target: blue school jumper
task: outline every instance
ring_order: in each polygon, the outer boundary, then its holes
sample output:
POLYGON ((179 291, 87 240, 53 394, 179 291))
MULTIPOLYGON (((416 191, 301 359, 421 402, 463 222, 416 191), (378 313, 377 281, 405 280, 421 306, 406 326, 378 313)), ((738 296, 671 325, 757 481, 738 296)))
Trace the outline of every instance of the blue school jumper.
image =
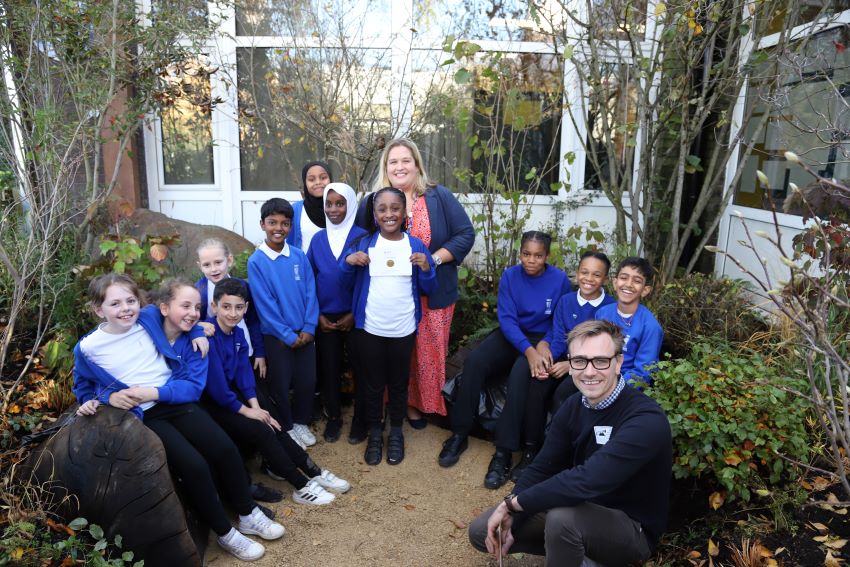
POLYGON ((610 304, 597 310, 595 318, 607 320, 615 323, 621 328, 625 336, 624 358, 620 374, 627 380, 638 380, 648 384, 652 384, 652 377, 646 367, 658 363, 663 339, 663 330, 650 310, 641 304, 634 315, 627 319, 629 322, 628 326, 618 312, 616 304, 610 304))
MULTIPOLYGON (((368 267, 357 267, 349 265, 345 260, 348 255, 361 251, 368 254, 368 249, 375 246, 380 233, 376 231, 373 235, 361 238, 354 246, 345 250, 340 258, 339 264, 342 269, 344 285, 350 289, 353 285, 353 298, 352 311, 354 315, 356 329, 363 329, 365 325, 365 311, 371 280, 368 267)), ((428 250, 420 239, 408 235, 413 253, 425 253, 430 266, 429 272, 423 272, 419 267, 414 265, 411 280, 411 288, 415 309, 415 318, 417 329, 422 315, 420 294, 429 295, 436 289, 436 279, 434 263, 428 250)))
POLYGON ((602 302, 597 306, 592 305, 588 300, 581 306, 578 300, 578 291, 569 293, 561 298, 555 309, 552 325, 543 340, 549 343, 553 361, 564 360, 567 353, 567 334, 579 324, 588 320, 593 320, 598 309, 606 305, 617 302, 614 298, 603 291, 602 302))
POLYGON ((260 318, 262 334, 276 337, 290 347, 297 339, 300 331, 315 335, 319 314, 313 270, 304 252, 293 246, 287 245, 279 256, 274 261, 261 249, 256 250, 248 260, 248 273, 258 314, 260 318))
MULTIPOLYGON (((259 319, 248 282, 239 278, 234 278, 240 281, 245 285, 248 295, 248 307, 244 317, 245 322, 249 332, 253 351, 253 356, 257 358, 265 358, 265 350, 259 319)), ((201 310, 200 319, 205 320, 213 315, 207 313, 207 307, 209 303, 208 288, 208 279, 203 277, 196 282, 195 286, 199 291, 201 295, 201 310)))
MULTIPOLYGON (((180 404, 198 401, 206 383, 208 366, 208 360, 193 350, 191 340, 204 335, 202 328, 196 325, 189 333, 181 333, 173 345, 170 344, 162 327, 162 316, 155 306, 149 305, 141 310, 138 321, 152 339, 156 348, 165 358, 172 373, 166 384, 157 388, 159 395, 157 403, 180 404)), ((74 349, 75 364, 73 392, 81 405, 93 398, 108 406, 110 394, 129 387, 88 359, 81 350, 79 341, 74 349)), ((142 419, 144 411, 137 405, 130 411, 142 419)))
MULTIPOLYGON (((352 312, 353 290, 346 286, 343 281, 343 274, 339 260, 333 254, 328 241, 327 230, 323 229, 314 236, 307 254, 308 259, 312 267, 316 280, 316 287, 320 314, 335 314, 352 312)), ((345 256, 353 241, 367 232, 355 225, 350 228, 341 257, 345 256)))
POLYGON ((498 293, 497 313, 502 334, 521 354, 532 345, 526 335, 530 333, 543 334, 549 331, 557 302, 566 294, 571 291, 570 281, 565 272, 553 266, 547 264, 542 274, 535 277, 527 275, 520 264, 506 269, 501 278, 498 293))
POLYGON ((236 326, 229 335, 224 333, 218 323, 216 318, 210 318, 206 320, 215 326, 216 332, 210 339, 209 368, 206 386, 204 394, 212 400, 215 404, 234 413, 241 409, 243 402, 239 399, 239 395, 243 396, 245 401, 256 397, 256 383, 248 355, 248 345, 242 329, 236 326))

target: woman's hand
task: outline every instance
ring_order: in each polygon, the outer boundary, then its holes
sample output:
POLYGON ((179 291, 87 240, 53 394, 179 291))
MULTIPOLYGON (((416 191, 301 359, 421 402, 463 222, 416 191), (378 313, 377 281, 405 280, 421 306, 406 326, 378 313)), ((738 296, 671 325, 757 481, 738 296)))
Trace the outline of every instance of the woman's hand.
POLYGON ((362 251, 359 251, 354 253, 347 256, 345 260, 349 265, 354 266, 358 266, 362 267, 368 265, 370 261, 368 254, 362 251))
POLYGON ((97 399, 92 399, 79 406, 76 412, 76 415, 81 416, 87 416, 94 415, 98 406, 101 404, 97 399))
POLYGON ((410 257, 410 262, 414 265, 418 266, 422 271, 426 272, 430 271, 430 266, 427 255, 418 251, 417 253, 413 253, 410 257))

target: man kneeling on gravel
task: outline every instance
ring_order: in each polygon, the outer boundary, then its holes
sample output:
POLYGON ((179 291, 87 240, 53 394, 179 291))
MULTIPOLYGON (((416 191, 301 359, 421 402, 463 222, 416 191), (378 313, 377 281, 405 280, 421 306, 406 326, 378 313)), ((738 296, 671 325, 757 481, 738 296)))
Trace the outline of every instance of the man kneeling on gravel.
POLYGON ((500 557, 510 551, 545 555, 547 566, 580 567, 586 559, 606 566, 622 566, 649 558, 666 527, 672 464, 671 432, 666 416, 657 403, 637 389, 627 385, 619 373, 623 360, 624 335, 616 324, 601 319, 578 324, 567 337, 572 378, 579 391, 564 403, 554 417, 543 447, 503 502, 476 518, 469 527, 470 542, 478 549, 500 557))

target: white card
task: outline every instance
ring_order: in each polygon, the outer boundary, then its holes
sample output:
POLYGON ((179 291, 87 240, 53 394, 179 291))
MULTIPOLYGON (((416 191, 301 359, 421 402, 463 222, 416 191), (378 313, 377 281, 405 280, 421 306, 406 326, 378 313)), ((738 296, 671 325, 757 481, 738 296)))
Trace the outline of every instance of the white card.
POLYGON ((373 247, 368 249, 368 254, 370 259, 369 272, 371 277, 392 276, 408 276, 412 275, 412 265, 410 261, 412 250, 409 246, 405 247, 373 247))

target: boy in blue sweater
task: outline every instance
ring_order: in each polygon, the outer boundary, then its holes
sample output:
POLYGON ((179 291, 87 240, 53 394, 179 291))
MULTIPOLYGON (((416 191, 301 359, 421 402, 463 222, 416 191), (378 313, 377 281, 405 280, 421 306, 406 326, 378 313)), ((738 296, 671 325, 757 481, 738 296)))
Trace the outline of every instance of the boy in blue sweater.
POLYGON ((275 415, 261 407, 257 398, 255 378, 250 365, 246 336, 239 326, 249 306, 247 288, 241 280, 229 278, 216 285, 212 305, 215 316, 207 320, 217 330, 211 339, 208 376, 203 398, 204 406, 212 417, 237 444, 255 447, 261 453, 264 463, 263 469, 273 478, 288 481, 296 488, 292 499, 300 504, 319 505, 331 503, 336 497, 328 491, 347 492, 350 487, 349 483, 325 469, 319 468, 293 439, 283 431, 275 415))
POLYGON ((287 244, 286 238, 291 228, 293 209, 289 202, 280 198, 273 198, 262 204, 260 225, 267 237, 248 260, 248 276, 261 324, 267 362, 271 394, 280 412, 282 423, 293 439, 305 446, 312 446, 316 441, 308 426, 311 420, 316 377, 316 353, 314 340, 319 314, 313 271, 304 252, 287 244), (289 396, 290 385, 294 390, 293 402, 290 407, 289 396))
POLYGON ((622 329, 625 337, 623 353, 624 358, 621 373, 626 381, 637 381, 652 384, 651 367, 659 361, 660 351, 663 339, 663 330, 654 316, 640 301, 651 293, 654 270, 646 259, 639 257, 627 257, 619 263, 614 285, 617 296, 617 303, 600 307, 596 312, 596 319, 613 321, 622 329))

